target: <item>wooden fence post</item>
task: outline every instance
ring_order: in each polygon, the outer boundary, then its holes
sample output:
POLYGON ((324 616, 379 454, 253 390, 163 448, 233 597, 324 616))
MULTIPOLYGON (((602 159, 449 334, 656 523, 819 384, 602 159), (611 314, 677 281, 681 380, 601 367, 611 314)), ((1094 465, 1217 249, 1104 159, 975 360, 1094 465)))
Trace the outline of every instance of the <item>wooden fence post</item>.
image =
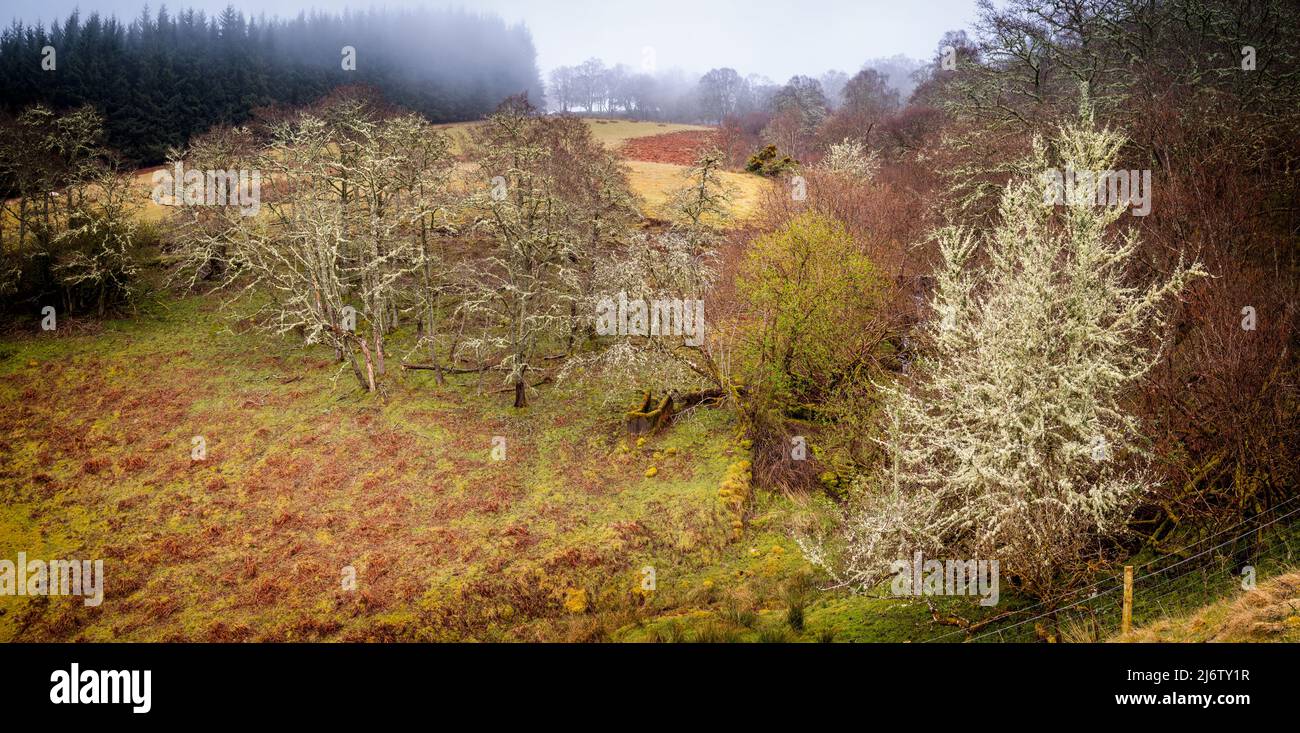
POLYGON ((1122 634, 1126 635, 1130 633, 1132 622, 1133 590, 1133 566, 1127 564, 1124 568, 1124 580, 1122 622, 1122 634))

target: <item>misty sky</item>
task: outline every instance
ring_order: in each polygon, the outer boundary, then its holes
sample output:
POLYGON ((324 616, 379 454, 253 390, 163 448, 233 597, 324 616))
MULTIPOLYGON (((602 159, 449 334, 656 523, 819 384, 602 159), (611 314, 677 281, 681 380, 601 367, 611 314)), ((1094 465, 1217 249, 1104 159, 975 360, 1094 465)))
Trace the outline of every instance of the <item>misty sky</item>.
MULTIPOLYGON (((967 28, 975 18, 975 0, 621 0, 475 0, 420 2, 398 0, 376 3, 353 0, 198 0, 166 3, 171 11, 183 6, 217 12, 230 2, 247 14, 295 16, 299 10, 423 5, 491 11, 511 22, 524 22, 532 32, 543 74, 558 65, 574 65, 592 56, 642 69, 650 46, 656 67, 701 72, 717 66, 731 66, 743 74, 759 73, 781 82, 796 73, 816 75, 833 68, 853 73, 868 59, 902 54, 919 59, 929 59, 944 31, 967 28)), ((143 0, 6 0, 2 15, 27 21, 60 19, 74 8, 133 18, 144 5, 143 0)))

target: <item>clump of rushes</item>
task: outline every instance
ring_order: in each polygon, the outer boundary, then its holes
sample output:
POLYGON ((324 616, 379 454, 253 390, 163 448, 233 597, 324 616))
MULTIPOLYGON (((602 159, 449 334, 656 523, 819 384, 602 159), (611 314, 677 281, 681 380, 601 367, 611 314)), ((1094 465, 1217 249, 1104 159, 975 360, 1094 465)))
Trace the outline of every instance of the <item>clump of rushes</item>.
POLYGON ((648 632, 647 640, 653 643, 681 643, 685 641, 686 636, 683 628, 679 622, 675 621, 670 621, 659 626, 653 628, 648 632))
POLYGON ((740 640, 738 632, 732 628, 716 621, 710 620, 699 626, 695 631, 692 641, 696 643, 735 643, 740 640))
POLYGON ((813 587, 812 579, 805 574, 799 574, 789 580, 784 587, 784 599, 787 606, 786 621, 790 628, 796 631, 804 630, 805 610, 811 598, 813 587))
POLYGON ((757 615, 750 604, 744 600, 735 596, 731 596, 727 600, 721 612, 722 618, 732 625, 753 629, 758 619, 757 615))
POLYGON ((760 629, 756 640, 760 643, 789 643, 793 641, 792 637, 786 629, 778 624, 772 624, 760 629))

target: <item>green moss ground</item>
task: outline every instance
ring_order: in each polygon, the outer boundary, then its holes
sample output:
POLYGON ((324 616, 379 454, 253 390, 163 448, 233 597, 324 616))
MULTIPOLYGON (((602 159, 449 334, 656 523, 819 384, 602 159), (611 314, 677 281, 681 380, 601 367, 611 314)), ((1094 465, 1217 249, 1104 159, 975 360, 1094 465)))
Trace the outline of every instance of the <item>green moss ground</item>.
MULTIPOLYGON (((728 466, 745 457, 726 411, 701 409, 640 447, 624 437, 620 410, 575 383, 542 388, 526 411, 514 411, 495 381, 462 376, 440 389, 426 371, 392 377, 389 399, 368 398, 322 350, 246 329, 212 297, 162 298, 136 318, 85 326, 69 322, 54 334, 16 335, 0 344, 0 558, 105 558, 107 575, 104 605, 90 609, 74 598, 0 597, 0 640, 635 639, 659 617, 712 609, 733 593, 749 594, 764 614, 778 605, 783 581, 807 570, 788 534, 789 501, 761 493, 752 498, 746 531, 736 540, 716 491, 728 466), (492 437, 506 437, 506 461, 491 460, 492 437), (655 567, 656 590, 641 591, 642 567, 655 567), (192 437, 206 440, 207 459, 191 461, 192 437), (357 590, 343 589, 344 567, 356 570, 357 590)), ((810 624, 850 625, 854 611, 840 605, 810 608, 810 624)), ((622 405, 635 403, 640 385, 629 385, 622 405)))
POLYGON ((84 607, 80 598, 0 596, 0 640, 172 640, 925 641, 953 631, 932 623, 925 604, 824 591, 790 537, 795 516, 829 510, 825 499, 793 500, 761 490, 749 492, 741 536, 733 536, 734 512, 718 495, 729 469, 748 458, 726 410, 697 410, 640 446, 623 433, 622 412, 639 401, 641 384, 614 396, 573 383, 543 387, 526 411, 514 411, 494 378, 458 377, 439 388, 428 371, 394 375, 386 401, 362 394, 326 351, 248 330, 213 297, 160 298, 134 318, 93 324, 65 323, 52 335, 22 325, 0 344, 0 557, 105 559, 105 601, 99 608, 84 607), (789 622, 789 586, 806 584, 802 624, 789 622), (506 437, 506 460, 492 461, 492 436, 506 437), (207 459, 191 461, 192 437, 206 439, 207 459), (655 590, 641 589, 645 567, 654 567, 655 590), (357 588, 344 589, 343 574, 349 566, 356 572, 357 588))

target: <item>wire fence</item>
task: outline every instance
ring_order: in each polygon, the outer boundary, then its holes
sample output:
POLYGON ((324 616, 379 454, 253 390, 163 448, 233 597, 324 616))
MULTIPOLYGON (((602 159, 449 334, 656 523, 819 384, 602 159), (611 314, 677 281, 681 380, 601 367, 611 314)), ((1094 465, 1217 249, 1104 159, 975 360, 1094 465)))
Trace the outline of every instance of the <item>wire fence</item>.
MULTIPOLYGON (((1300 544, 1288 529, 1300 513, 1299 493, 1265 511, 1154 560, 1134 566, 1132 623, 1135 628, 1163 617, 1186 613, 1237 590, 1243 590, 1251 579, 1266 579, 1270 574, 1295 562, 1300 553, 1300 544)), ((958 629, 927 641, 1034 641, 1049 635, 1063 641, 1099 641, 1121 632, 1124 578, 1123 570, 1065 595, 1053 609, 1040 602, 1012 611, 1007 618, 973 633, 958 629)))

